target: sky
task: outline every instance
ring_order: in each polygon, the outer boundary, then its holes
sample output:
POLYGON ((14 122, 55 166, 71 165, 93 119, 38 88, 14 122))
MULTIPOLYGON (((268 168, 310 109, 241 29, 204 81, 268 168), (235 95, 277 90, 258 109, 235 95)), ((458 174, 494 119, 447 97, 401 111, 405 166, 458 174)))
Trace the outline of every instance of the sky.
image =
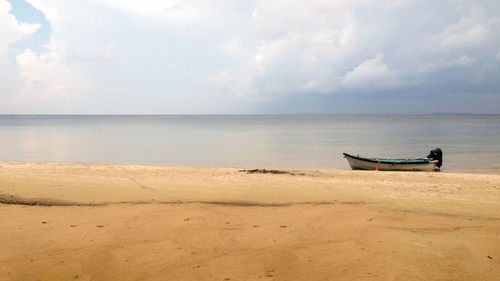
POLYGON ((369 114, 486 113, 500 114, 500 1, 445 0, 439 1, 418 0, 356 1, 322 0, 18 0, 0 0, 0 114, 369 114))

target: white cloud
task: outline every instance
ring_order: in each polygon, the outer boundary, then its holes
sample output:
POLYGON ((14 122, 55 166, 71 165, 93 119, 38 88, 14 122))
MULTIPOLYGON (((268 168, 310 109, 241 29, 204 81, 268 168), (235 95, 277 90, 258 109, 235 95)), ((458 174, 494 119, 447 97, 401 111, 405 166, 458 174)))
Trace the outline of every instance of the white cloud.
POLYGON ((406 5, 410 4, 413 0, 387 0, 389 1, 385 1, 384 6, 387 9, 394 9, 399 8, 406 5))
POLYGON ((114 9, 121 10, 133 15, 139 15, 154 21, 158 21, 165 22, 171 25, 179 27, 188 27, 205 22, 211 18, 217 11, 213 10, 221 4, 227 4, 231 1, 222 1, 218 4, 215 4, 207 0, 193 0, 189 1, 173 0, 166 0, 162 1, 156 0, 145 0, 141 1, 131 0, 88 0, 98 5, 104 5, 114 9))
POLYGON ((208 76, 203 82, 207 85, 212 85, 220 88, 224 90, 230 92, 236 96, 242 96, 248 93, 248 89, 250 81, 243 76, 239 75, 235 75, 227 70, 221 70, 212 75, 208 76))
POLYGON ((474 47, 481 46, 487 38, 488 34, 487 30, 483 26, 479 24, 470 25, 465 20, 455 25, 448 26, 444 31, 441 37, 440 45, 444 48, 451 48, 474 47))
POLYGON ((467 55, 463 55, 461 56, 453 59, 446 63, 447 66, 457 66, 461 67, 466 66, 473 64, 477 61, 475 57, 471 57, 467 55))
POLYGON ((486 13, 488 12, 485 7, 472 3, 471 3, 457 21, 453 23, 449 23, 442 28, 442 32, 438 35, 439 45, 445 49, 456 49, 473 47, 478 48, 482 47, 491 35, 489 30, 493 28, 492 23, 496 19, 490 19, 486 13))
POLYGON ((248 55, 248 49, 245 48, 248 46, 244 46, 239 36, 236 36, 216 45, 222 51, 231 55, 248 55))
POLYGON ((374 58, 366 60, 347 73, 340 83, 341 86, 348 88, 365 88, 390 87, 399 85, 401 83, 398 78, 396 73, 390 70, 388 66, 384 62, 385 55, 379 52, 374 58))
POLYGON ((40 28, 40 24, 31 24, 18 22, 14 16, 11 13, 10 15, 11 7, 10 3, 4 0, 0 0, 0 38, 2 38, 0 41, 0 58, 6 57, 6 52, 10 45, 16 42, 27 38, 34 33, 40 28))
POLYGON ((24 36, 28 36, 33 34, 42 26, 39 24, 34 24, 24 23, 20 23, 19 25, 19 29, 24 36))
POLYGON ((103 45, 87 48, 76 49, 72 50, 71 57, 72 60, 80 60, 89 62, 91 61, 98 62, 102 62, 119 60, 124 59, 130 56, 131 54, 130 52, 123 49, 112 42, 108 42, 103 45))
POLYGON ((454 67, 462 67, 462 68, 470 66, 476 63, 477 59, 468 55, 460 55, 462 56, 455 57, 448 60, 440 60, 436 62, 433 62, 422 65, 419 67, 419 71, 422 72, 430 72, 439 71, 447 68, 454 67))
POLYGON ((30 24, 18 22, 14 16, 10 14, 11 8, 10 3, 4 0, 0 0, 0 104, 8 104, 12 103, 12 99, 15 95, 22 83, 21 79, 19 77, 19 71, 13 58, 14 52, 11 45, 28 38, 40 28, 40 25, 36 24, 30 24))
POLYGON ((252 78, 248 89, 254 94, 271 97, 313 93, 329 94, 342 92, 342 88, 373 90, 379 88, 400 87, 406 85, 413 85, 428 78, 419 76, 432 71, 454 67, 465 67, 479 62, 470 47, 481 50, 491 37, 492 21, 484 12, 485 8, 471 1, 464 1, 458 6, 451 3, 430 9, 433 4, 429 2, 402 0, 387 1, 381 12, 377 3, 366 1, 355 2, 314 0, 308 1, 291 0, 289 1, 257 1, 252 17, 250 32, 238 38, 239 44, 232 44, 230 49, 226 48, 227 53, 236 53, 237 48, 250 50, 247 62, 240 74, 252 78), (360 63, 360 59, 370 53, 383 52, 376 57, 360 63), (254 45, 243 45, 247 38, 253 38, 254 45), (442 16, 442 10, 449 11, 447 17, 442 16), (393 64, 389 67, 386 61, 393 64))
POLYGON ((257 1, 253 12, 248 31, 224 43, 220 49, 233 56, 246 56, 246 61, 236 72, 233 67, 230 71, 234 75, 240 75, 248 79, 239 79, 246 83, 247 96, 271 99, 300 94, 302 92, 327 93, 337 88, 336 82, 340 66, 351 59, 350 52, 357 53, 356 45, 359 41, 359 28, 356 21, 350 13, 350 9, 364 3, 354 4, 347 4, 341 1, 314 1, 306 2, 294 0, 290 1, 257 1))
MULTIPOLYGON (((14 43, 27 38, 36 32, 42 26, 39 24, 31 24, 18 22, 14 16, 9 13, 11 8, 9 3, 3 0, 0 0, 0 41, 0 74, 2 74, 2 80, 7 79, 9 83, 2 82, 0 88, 4 96, 8 91, 8 99, 4 98, 8 104, 18 105, 23 103, 59 97, 66 97, 71 95, 71 92, 78 88, 79 84, 77 79, 65 60, 65 55, 62 47, 57 44, 61 38, 52 36, 50 43, 42 48, 39 54, 30 49, 26 49, 19 53, 14 53, 14 49, 8 49, 14 43), (5 75, 3 72, 4 68, 6 71, 5 75)), ((35 7, 45 8, 43 11, 50 20, 57 23, 58 18, 58 12, 52 7, 53 1, 32 0, 35 7)))
POLYGON ((247 1, 225 0, 216 1, 204 0, 144 0, 26 0, 45 14, 52 31, 50 43, 36 53, 31 50, 18 50, 16 54, 10 53, 8 46, 32 34, 38 26, 19 23, 9 13, 6 0, 0 0, 0 36, 7 39, 0 41, 0 64, 25 85, 20 92, 25 97, 67 101, 68 107, 85 109, 80 101, 85 99, 87 107, 97 104, 105 109, 102 98, 115 99, 115 109, 122 104, 141 105, 144 113, 153 108, 166 113, 172 108, 178 112, 195 112, 192 104, 204 108, 223 104, 214 97, 245 102, 249 100, 285 100, 291 97, 314 95, 341 95, 347 92, 376 92, 382 89, 435 85, 437 92, 442 89, 441 82, 434 79, 434 72, 449 71, 447 80, 461 86, 464 76, 478 67, 487 72, 480 78, 495 77, 491 57, 498 59, 499 28, 498 7, 493 1, 445 1, 437 3, 429 0, 348 1, 340 0, 255 0, 247 1), (201 105, 197 100, 207 100, 201 105))
POLYGON ((16 56, 16 61, 21 70, 21 77, 24 82, 24 86, 20 91, 18 97, 24 99, 47 99, 64 97, 68 97, 72 95, 72 90, 77 84, 75 76, 65 64, 60 51, 56 50, 49 50, 40 55, 27 48, 23 53, 16 56))

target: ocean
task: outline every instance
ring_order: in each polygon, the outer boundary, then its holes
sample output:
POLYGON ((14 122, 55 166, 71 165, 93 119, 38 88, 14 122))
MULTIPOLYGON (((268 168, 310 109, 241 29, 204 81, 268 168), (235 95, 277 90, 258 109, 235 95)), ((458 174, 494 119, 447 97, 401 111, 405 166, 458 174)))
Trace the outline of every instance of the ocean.
POLYGON ((175 116, 163 115, 141 116, 55 115, 0 115, 0 161, 72 162, 77 163, 134 164, 180 166, 211 166, 260 168, 351 169, 341 153, 345 152, 367 156, 401 158, 427 156, 430 150, 440 147, 444 154, 442 172, 500 172, 500 115, 273 115, 251 116, 175 116))

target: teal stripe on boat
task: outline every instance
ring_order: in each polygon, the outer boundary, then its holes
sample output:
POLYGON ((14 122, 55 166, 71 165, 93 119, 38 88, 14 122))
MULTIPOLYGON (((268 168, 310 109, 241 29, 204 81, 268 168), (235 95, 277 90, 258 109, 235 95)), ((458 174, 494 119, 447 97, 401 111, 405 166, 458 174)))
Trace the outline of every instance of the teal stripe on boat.
POLYGON ((374 161, 384 163, 428 163, 429 161, 430 160, 424 159, 387 159, 369 158, 365 158, 372 161, 374 161))

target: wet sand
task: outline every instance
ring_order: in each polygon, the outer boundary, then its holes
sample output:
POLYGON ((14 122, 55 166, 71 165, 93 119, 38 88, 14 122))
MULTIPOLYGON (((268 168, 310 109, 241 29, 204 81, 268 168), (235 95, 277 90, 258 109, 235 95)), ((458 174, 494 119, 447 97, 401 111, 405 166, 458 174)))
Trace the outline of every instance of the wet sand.
POLYGON ((41 163, 0 163, 0 280, 500 280, 500 175, 490 174, 382 172, 369 171, 299 170, 256 171, 252 173, 238 168, 211 168, 41 163))

